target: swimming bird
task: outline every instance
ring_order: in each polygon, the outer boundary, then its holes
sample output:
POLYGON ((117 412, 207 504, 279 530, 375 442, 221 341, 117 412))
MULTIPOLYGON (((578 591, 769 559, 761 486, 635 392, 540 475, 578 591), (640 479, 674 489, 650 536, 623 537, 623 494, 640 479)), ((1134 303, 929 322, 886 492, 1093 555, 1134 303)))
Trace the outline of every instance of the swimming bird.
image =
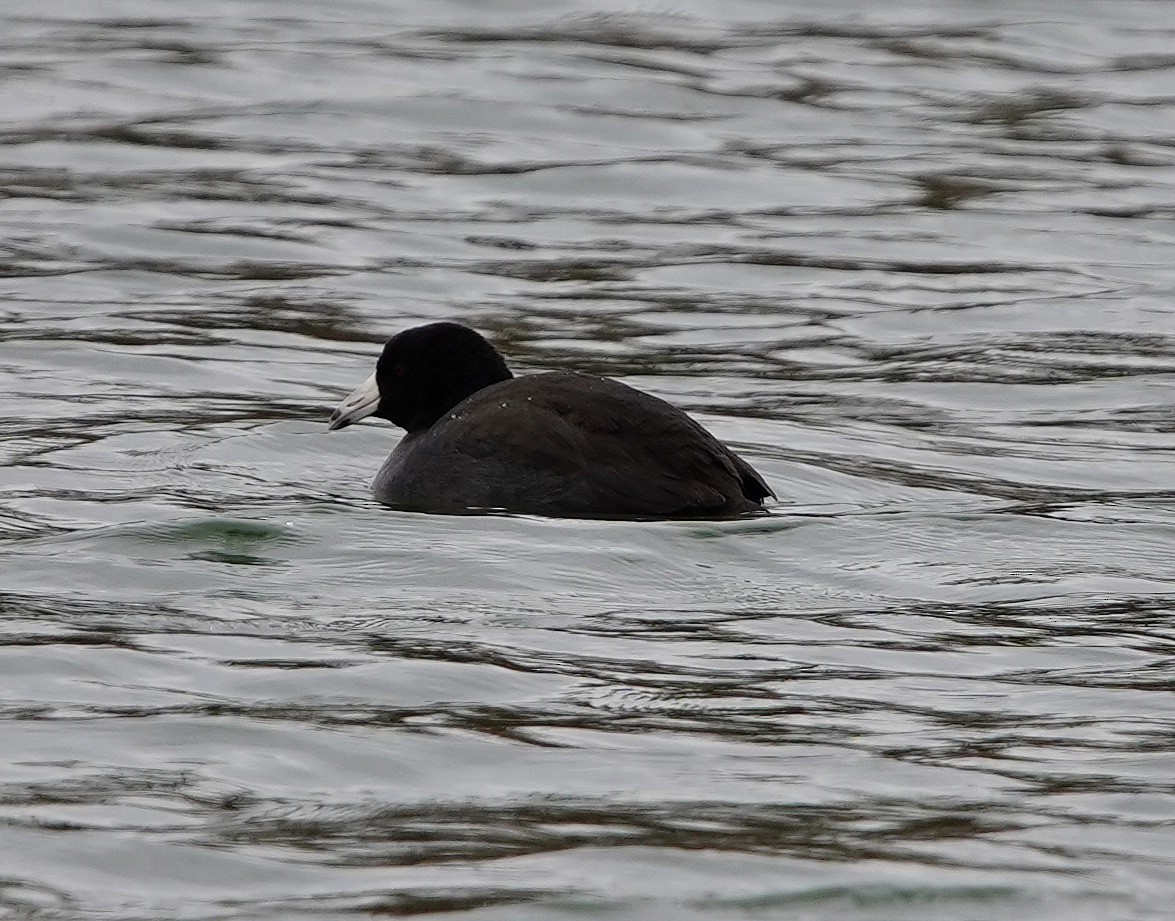
POLYGON ((438 322, 401 331, 385 344, 373 375, 342 401, 330 418, 328 430, 341 429, 370 415, 388 420, 407 431, 378 472, 371 489, 378 502, 401 509, 446 513, 498 510, 555 517, 592 518, 730 518, 762 511, 765 498, 775 496, 762 476, 683 411, 665 401, 611 379, 569 370, 514 377, 500 353, 475 330, 456 322, 438 322))

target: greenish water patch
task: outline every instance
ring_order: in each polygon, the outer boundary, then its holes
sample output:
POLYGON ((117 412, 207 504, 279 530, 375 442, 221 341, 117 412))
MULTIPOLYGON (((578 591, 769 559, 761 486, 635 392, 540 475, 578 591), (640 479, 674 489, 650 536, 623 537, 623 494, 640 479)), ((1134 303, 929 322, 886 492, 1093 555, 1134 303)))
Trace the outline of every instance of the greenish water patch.
POLYGON ((186 558, 226 564, 256 566, 275 565, 281 561, 261 553, 265 549, 291 543, 295 540, 290 529, 281 525, 257 520, 222 518, 212 518, 166 524, 153 524, 138 528, 131 532, 132 536, 157 544, 179 547, 194 547, 186 558))
POLYGON ((151 537, 180 543, 187 542, 212 542, 229 547, 242 547, 289 540, 290 536, 285 527, 255 520, 214 518, 189 522, 163 528, 151 528, 151 537))

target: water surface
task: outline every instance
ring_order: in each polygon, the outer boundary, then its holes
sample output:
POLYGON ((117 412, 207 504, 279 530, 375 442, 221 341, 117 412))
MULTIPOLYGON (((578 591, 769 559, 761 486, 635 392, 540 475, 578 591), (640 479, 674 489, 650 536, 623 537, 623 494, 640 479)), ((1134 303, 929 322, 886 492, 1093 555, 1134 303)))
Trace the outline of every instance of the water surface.
POLYGON ((55 7, 14 0, 0 14, 0 776, 0 914, 16 918, 220 919, 423 915, 475 919, 1160 919, 1175 897, 1175 583, 1175 267, 1175 30, 1164 2, 1046 4, 684 3, 673 6, 217 1, 190 10, 147 0, 55 7), (738 522, 599 522, 412 515, 375 506, 366 485, 398 434, 381 423, 325 434, 329 409, 370 371, 381 341, 406 325, 455 316, 491 335, 520 372, 572 367, 614 376, 682 405, 755 464, 781 496, 770 517, 738 522))

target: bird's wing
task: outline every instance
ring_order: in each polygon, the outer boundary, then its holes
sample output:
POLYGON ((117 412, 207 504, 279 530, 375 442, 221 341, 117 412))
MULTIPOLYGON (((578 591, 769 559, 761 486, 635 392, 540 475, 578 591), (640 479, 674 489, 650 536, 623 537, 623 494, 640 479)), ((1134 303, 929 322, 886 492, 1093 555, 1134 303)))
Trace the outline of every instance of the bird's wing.
POLYGON ((460 421, 460 451, 471 457, 493 458, 520 471, 535 471, 534 483, 544 483, 543 474, 550 474, 562 484, 562 502, 623 514, 640 515, 700 514, 755 501, 772 493, 759 475, 690 417, 664 401, 610 380, 571 373, 552 373, 514 380, 509 388, 475 395, 456 409, 453 422, 460 421))

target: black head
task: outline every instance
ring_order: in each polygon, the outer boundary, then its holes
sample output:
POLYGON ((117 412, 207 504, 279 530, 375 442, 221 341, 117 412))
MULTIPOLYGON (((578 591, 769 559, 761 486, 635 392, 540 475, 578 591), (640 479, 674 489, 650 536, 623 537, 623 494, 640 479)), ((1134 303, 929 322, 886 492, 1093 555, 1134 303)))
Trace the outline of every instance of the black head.
POLYGON ((474 330, 456 322, 438 322, 402 331, 387 342, 378 361, 373 379, 361 387, 336 410, 331 420, 331 428, 340 428, 367 415, 374 415, 388 420, 410 432, 425 429, 467 397, 490 385, 513 377, 502 357, 490 343, 474 330))

